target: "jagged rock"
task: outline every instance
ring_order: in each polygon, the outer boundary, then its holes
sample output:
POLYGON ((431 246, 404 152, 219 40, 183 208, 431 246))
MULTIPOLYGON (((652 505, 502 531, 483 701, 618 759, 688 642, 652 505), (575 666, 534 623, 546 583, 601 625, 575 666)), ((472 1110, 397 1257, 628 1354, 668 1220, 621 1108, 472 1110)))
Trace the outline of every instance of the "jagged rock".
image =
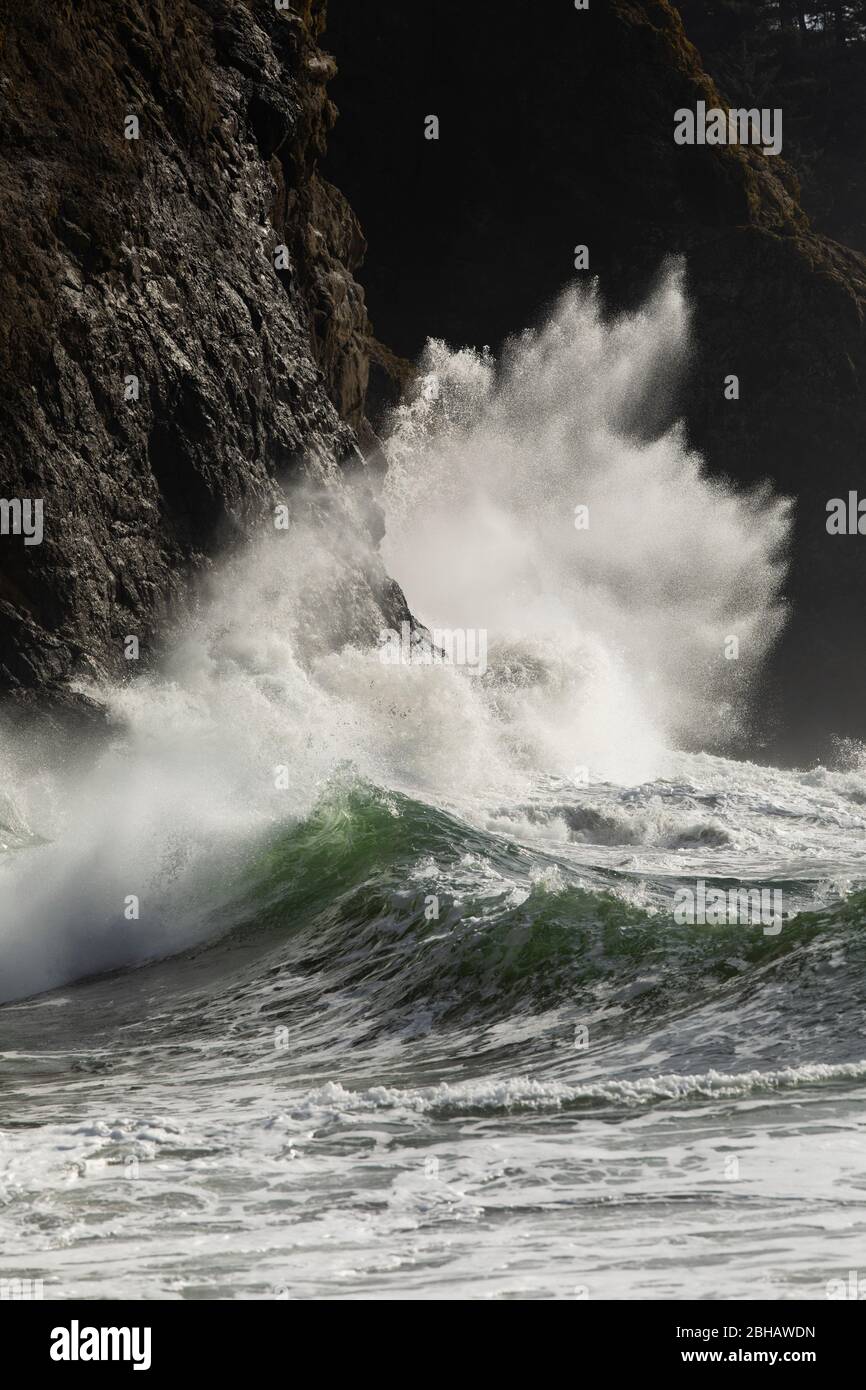
MULTIPOLYGON (((123 637, 137 633, 146 659, 167 616, 181 607, 191 578, 217 553, 267 522, 284 478, 301 472, 339 494, 339 464, 362 470, 355 431, 370 436, 364 415, 370 329, 362 293, 351 274, 364 252, 364 239, 348 203, 317 171, 335 111, 325 91, 334 66, 317 45, 325 7, 309 0, 283 13, 269 0, 90 0, 80 7, 23 5, 3 23, 0 118, 0 495, 44 499, 44 542, 25 548, 20 537, 0 536, 0 692, 23 704, 69 706, 68 682, 75 677, 124 674, 123 637), (138 117, 139 139, 125 139, 125 120, 138 117), (287 268, 275 271, 275 247, 288 249, 287 268), (138 378, 139 399, 124 399, 129 377, 138 378)), ((355 576, 344 632, 365 638, 408 617, 403 595, 371 558, 355 576)), ((364 512, 348 495, 335 503, 362 536, 364 512)))

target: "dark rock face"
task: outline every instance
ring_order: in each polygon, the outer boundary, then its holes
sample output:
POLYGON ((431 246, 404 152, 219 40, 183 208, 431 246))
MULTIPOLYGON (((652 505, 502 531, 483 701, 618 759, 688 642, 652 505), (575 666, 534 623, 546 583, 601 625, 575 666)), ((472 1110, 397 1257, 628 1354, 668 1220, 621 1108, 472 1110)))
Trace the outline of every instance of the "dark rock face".
POLYGON ((426 335, 491 346, 536 316, 573 272, 573 247, 585 243, 606 300, 613 308, 637 303, 669 253, 684 254, 695 312, 695 352, 679 403, 693 444, 703 452, 712 471, 747 484, 769 477, 778 490, 798 498, 790 591, 795 615, 770 669, 763 696, 766 745, 774 757, 809 757, 829 732, 866 737, 866 537, 827 535, 826 502, 864 484, 866 452, 866 257, 814 233, 799 204, 796 178, 783 161, 750 148, 675 145, 674 110, 723 104, 685 33, 678 10, 666 0, 600 0, 581 13, 568 3, 540 8, 535 0, 435 0, 418 7, 377 0, 332 0, 326 38, 341 71, 333 91, 342 116, 332 138, 329 171, 348 195, 366 227, 371 249, 363 276, 377 330, 398 352, 414 357, 426 335), (723 380, 729 372, 740 376, 740 401, 724 399, 723 380), (439 115, 440 140, 424 141, 424 118, 439 115))
MULTIPOLYGON (((374 339, 355 272, 366 246, 345 198, 318 171, 335 113, 327 92, 335 63, 321 51, 324 0, 295 0, 286 12, 265 0, 84 0, 74 5, 12 0, 0 37, 0 497, 44 499, 44 543, 26 548, 20 536, 0 535, 0 692, 19 702, 62 698, 76 675, 124 673, 123 636, 136 633, 145 655, 212 555, 266 523, 286 477, 304 471, 327 491, 351 532, 378 538, 378 516, 340 486, 347 470, 363 479, 372 439, 364 414, 391 395, 406 366, 374 339), (139 119, 140 139, 123 138, 129 115, 139 119), (129 378, 138 377, 139 399, 125 399, 129 378)), ((826 501, 861 485, 866 447, 866 258, 812 232, 785 162, 745 148, 675 146, 673 111, 718 97, 668 0, 606 0, 581 13, 566 3, 540 12, 536 0, 433 0, 421 7, 381 0, 331 0, 328 35, 342 73, 331 85, 342 111, 328 166, 371 235, 372 259, 363 275, 379 333, 399 353, 413 357, 427 335, 492 345, 533 317, 573 273, 573 246, 584 242, 611 306, 635 304, 670 252, 684 254, 695 308, 695 353, 679 405, 712 470, 748 484, 766 477, 799 500, 790 591, 796 613, 765 686, 764 713, 773 754, 808 755, 822 732, 866 735, 866 609, 861 601, 866 539, 826 535, 826 501), (424 116, 440 116, 441 140, 423 140, 424 116), (724 400, 723 378, 739 375, 741 400, 724 400)), ((402 595, 373 559, 361 567, 344 630, 364 635, 408 617, 402 595)))
MULTIPOLYGON (((75 5, 16 0, 0 32, 0 496, 44 500, 44 541, 27 547, 20 535, 0 535, 0 692, 19 702, 64 700, 68 681, 78 675, 123 673, 123 636, 139 635, 143 653, 209 556, 268 522, 283 479, 303 470, 326 491, 360 537, 366 532, 363 511, 341 488, 339 465, 364 473, 357 439, 370 436, 363 414, 372 337, 362 292, 351 274, 365 251, 360 226, 344 198, 316 170, 335 113, 325 90, 334 65, 317 46, 324 6, 311 0, 278 12, 272 0, 87 0, 75 5), (139 139, 125 139, 127 117, 138 117, 139 139), (285 265, 273 262, 279 244, 286 246, 285 265)), ((363 636, 408 616, 402 595, 373 558, 356 577, 352 610, 363 636)))

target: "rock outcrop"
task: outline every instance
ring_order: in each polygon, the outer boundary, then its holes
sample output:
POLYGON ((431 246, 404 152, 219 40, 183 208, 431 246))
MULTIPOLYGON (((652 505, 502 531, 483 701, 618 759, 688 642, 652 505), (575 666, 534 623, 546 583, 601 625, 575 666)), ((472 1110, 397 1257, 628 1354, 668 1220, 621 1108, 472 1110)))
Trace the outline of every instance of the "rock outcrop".
MULTIPOLYGON (((684 255, 695 309, 695 355, 678 405, 711 470, 749 485, 764 478, 798 499, 790 593, 795 613, 764 688, 765 744, 773 756, 809 754, 820 730, 866 737, 866 540, 826 534, 826 500, 862 486, 866 439, 866 258, 816 233, 800 207, 796 178, 783 160, 749 148, 674 145, 673 114, 677 107, 723 103, 669 0, 607 0, 580 12, 567 3, 541 12, 535 0, 432 0, 425 6, 331 0, 326 55, 323 0, 295 0, 282 12, 269 0, 83 0, 48 5, 16 0, 0 35, 0 497, 44 499, 43 544, 0 535, 0 693, 18 703, 62 701, 75 677, 124 675, 123 637, 137 633, 145 655, 214 555, 266 524, 286 479, 303 473, 320 483, 348 530, 378 539, 377 509, 339 481, 349 472, 364 480, 373 439, 367 419, 406 367, 374 338, 356 275, 366 245, 348 201, 319 172, 338 102, 342 112, 326 168, 358 213, 372 244, 363 276, 378 333, 396 353, 414 357, 426 335, 492 345, 535 316, 573 273, 573 246, 589 245, 591 269, 612 308, 636 304, 668 254, 684 255), (440 140, 423 140, 424 117, 440 116, 440 140), (727 374, 740 377, 740 401, 724 399, 727 374), (139 139, 124 138, 134 115, 139 139)), ((372 557, 354 577, 349 627, 365 637, 408 616, 403 596, 372 557)))
MULTIPOLYGON (((364 474, 358 443, 370 435, 364 414, 370 354, 381 360, 353 272, 365 250, 361 229, 345 198, 317 172, 335 112, 326 92, 334 63, 317 46, 325 7, 316 0, 277 10, 272 0, 94 0, 46 5, 18 0, 0 34, 0 496, 44 502, 44 540, 26 547, 20 534, 0 536, 0 694, 14 705, 63 705, 75 677, 124 675, 124 636, 136 633, 146 658, 167 615, 182 605, 191 579, 215 554, 269 523, 285 479, 305 473, 361 537, 374 513, 340 485, 341 469, 364 474)), ((361 637, 409 617, 402 595, 373 557, 353 578, 353 621, 361 637)))

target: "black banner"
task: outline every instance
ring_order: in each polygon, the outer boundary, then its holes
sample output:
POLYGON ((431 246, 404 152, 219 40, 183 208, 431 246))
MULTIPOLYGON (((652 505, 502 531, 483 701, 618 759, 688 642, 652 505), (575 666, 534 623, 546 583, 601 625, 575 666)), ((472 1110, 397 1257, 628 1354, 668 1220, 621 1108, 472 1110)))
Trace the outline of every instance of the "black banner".
MULTIPOLYGON (((315 1355, 315 1313, 305 1306, 301 1319, 285 1302, 144 1302, 56 1303, 36 1302, 0 1305, 0 1320, 8 1349, 14 1342, 23 1369, 62 1378, 111 1372, 154 1376, 231 1371, 285 1372, 288 1361, 315 1355)), ((659 1303, 577 1301, 560 1324, 564 1333, 582 1336, 581 1361, 590 1356, 608 1374, 662 1372, 678 1368, 700 1375, 709 1367, 761 1367, 772 1370, 802 1367, 822 1376, 850 1365, 860 1348, 863 1324, 861 1311, 849 1302, 659 1303)), ((325 1346, 330 1372, 339 1366, 344 1347, 347 1368, 356 1371, 360 1346, 353 1336, 342 1343, 330 1336, 325 1346)), ((486 1326, 489 1313, 473 1307, 466 1333, 474 1336, 486 1326)), ((406 1335, 428 1335, 419 1321, 413 1333, 413 1318, 404 1311, 400 1325, 406 1335)), ((326 1314, 328 1327, 335 1316, 351 1326, 352 1311, 343 1306, 326 1314)))

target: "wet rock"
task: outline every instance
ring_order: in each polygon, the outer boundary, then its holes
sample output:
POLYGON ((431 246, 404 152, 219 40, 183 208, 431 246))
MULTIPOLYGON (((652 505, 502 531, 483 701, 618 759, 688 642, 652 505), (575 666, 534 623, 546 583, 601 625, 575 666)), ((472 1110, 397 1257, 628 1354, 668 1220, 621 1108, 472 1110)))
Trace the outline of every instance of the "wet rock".
MULTIPOLYGON (((352 276, 366 244, 346 200, 320 176, 318 166, 335 113, 326 91, 334 65, 318 48, 323 6, 308 2, 281 13, 270 0, 94 0, 85 7, 16 7, 2 33, 4 79, 0 88, 0 496, 44 499, 44 544, 25 547, 19 535, 0 536, 0 693, 25 709, 69 706, 71 681, 125 676, 124 636, 139 636, 143 664, 156 653, 163 622, 183 608, 193 580, 223 551, 267 524, 288 480, 303 477, 339 493, 343 459, 360 468, 356 434, 370 435, 364 414, 371 332, 362 292, 352 276), (286 270, 275 270, 275 248, 286 246, 286 270)), ((372 554, 352 575, 343 628, 350 638, 375 640, 376 629, 406 615, 405 601, 372 554)), ((361 554, 366 540, 364 510, 350 506, 361 554)))

